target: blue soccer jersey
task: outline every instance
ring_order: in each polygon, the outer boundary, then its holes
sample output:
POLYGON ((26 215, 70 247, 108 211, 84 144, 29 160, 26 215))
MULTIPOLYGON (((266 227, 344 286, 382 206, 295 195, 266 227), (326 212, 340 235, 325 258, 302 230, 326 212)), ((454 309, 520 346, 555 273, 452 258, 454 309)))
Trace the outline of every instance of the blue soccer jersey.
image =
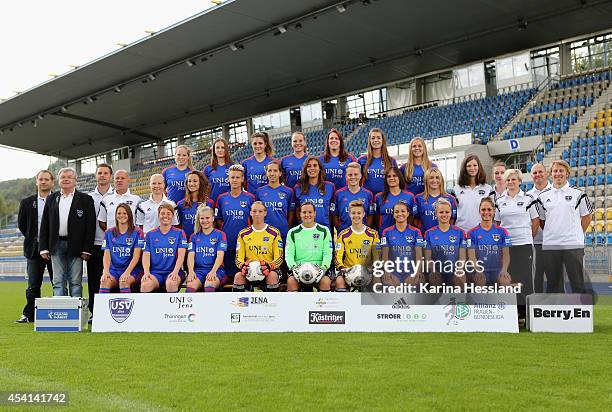
POLYGON ((147 233, 143 250, 150 253, 150 273, 154 275, 164 277, 170 274, 174 269, 176 262, 179 248, 187 249, 188 245, 187 238, 183 230, 171 227, 169 231, 164 235, 159 227, 147 233))
POLYGON ((352 224, 348 209, 349 205, 352 201, 358 200, 364 202, 366 213, 363 223, 366 224, 366 217, 374 214, 373 195, 370 191, 362 187, 361 186, 357 193, 353 193, 346 187, 338 189, 335 194, 335 215, 339 216, 340 220, 340 225, 337 232, 339 232, 350 226, 352 224))
POLYGON ((183 170, 179 170, 176 166, 172 166, 164 169, 161 174, 164 177, 168 199, 172 200, 176 204, 185 197, 185 187, 186 175, 192 171, 188 167, 183 170))
MULTIPOLYGON (((102 246, 102 250, 109 250, 111 259, 110 272, 113 276, 118 277, 122 275, 129 265, 134 255, 134 250, 144 248, 144 235, 142 231, 137 228, 130 233, 126 231, 122 235, 118 230, 115 236, 113 228, 106 231, 102 246)), ((138 263, 131 274, 136 276, 142 273, 142 265, 138 263)))
POLYGON ((325 162, 325 156, 320 156, 319 158, 324 168, 326 175, 326 181, 332 182, 337 190, 344 187, 347 185, 346 180, 346 166, 350 163, 356 161, 355 157, 350 153, 345 161, 341 162, 338 157, 330 156, 329 162, 325 162))
MULTIPOLYGON (((416 195, 424 192, 425 186, 424 177, 425 171, 420 164, 414 164, 414 168, 411 180, 406 182, 407 184, 406 190, 411 192, 416 195)), ((400 169, 405 178, 406 168, 406 164, 403 164, 400 169)), ((437 167, 435 163, 432 163, 431 166, 433 168, 437 167)))
POLYGON ((257 189, 256 195, 256 199, 262 201, 266 207, 267 211, 265 223, 276 228, 280 231, 283 240, 285 239, 289 228, 287 217, 288 213, 295 210, 295 200, 293 190, 283 185, 273 188, 268 184, 257 189))
POLYGON ((296 208, 302 205, 304 202, 309 201, 315 205, 315 221, 320 224, 325 226, 331 228, 329 217, 331 212, 333 216, 335 209, 334 196, 335 188, 333 183, 326 181, 324 184, 325 190, 324 194, 320 194, 318 185, 309 185, 308 192, 302 193, 300 184, 297 184, 294 188, 294 194, 295 198, 294 203, 296 208))
POLYGON ((510 247, 511 244, 508 233, 505 228, 494 224, 489 230, 485 230, 480 224, 468 231, 468 247, 474 250, 476 255, 477 260, 482 262, 487 278, 487 282, 495 282, 502 268, 502 258, 503 248, 510 247))
POLYGON ((298 182, 302 174, 303 164, 308 157, 305 153, 301 158, 296 158, 294 154, 283 157, 281 160, 281 167, 284 173, 286 181, 285 182, 286 186, 291 188, 295 186, 298 182))
POLYGON ((216 228, 211 233, 207 234, 200 232, 193 234, 190 238, 188 252, 195 252, 194 269, 197 275, 204 276, 213 268, 218 252, 221 251, 226 252, 228 247, 226 234, 216 228))
POLYGON ((407 226, 404 231, 399 231, 394 224, 384 230, 381 237, 381 248, 388 248, 389 250, 388 260, 395 260, 396 258, 412 260, 416 260, 415 248, 419 247, 423 248, 425 246, 423 238, 419 229, 413 226, 407 226))
MULTIPOLYGON (((197 209, 200 204, 199 202, 192 202, 190 207, 186 207, 184 198, 183 200, 179 201, 177 205, 177 213, 178 219, 182 229, 185 231, 187 237, 189 238, 194 231, 195 225, 195 218, 197 209)), ((214 210, 215 205, 211 198, 207 198, 206 205, 210 207, 214 210)))
POLYGON ((210 198, 215 202, 220 194, 230 191, 230 187, 228 181, 228 170, 230 165, 218 165, 214 171, 211 165, 207 165, 204 169, 203 173, 209 181, 211 187, 210 198))
POLYGON ((459 250, 467 248, 467 238, 465 232, 459 227, 452 225, 445 233, 437 226, 430 229, 426 232, 424 237, 425 245, 425 249, 431 251, 431 259, 435 262, 439 262, 429 269, 435 272, 441 272, 448 275, 454 273, 454 265, 459 259, 459 250), (450 266, 449 262, 453 264, 450 266))
POLYGON ((268 182, 265 170, 265 166, 273 160, 273 158, 266 156, 262 162, 258 162, 254 155, 242 161, 243 168, 244 166, 247 191, 255 196, 256 189, 262 186, 267 184, 268 182))
POLYGON ((221 194, 217 200, 215 211, 216 219, 222 221, 222 231, 226 234, 228 243, 228 250, 232 251, 236 249, 236 244, 238 235, 241 230, 249 226, 250 222, 250 214, 251 206, 255 200, 255 196, 247 192, 243 191, 238 197, 233 197, 230 192, 221 194))
POLYGON ((420 219, 420 229, 424 232, 433 227, 438 225, 438 220, 435 211, 434 203, 441 197, 442 197, 450 202, 451 206, 451 219, 456 219, 457 213, 456 199, 452 195, 429 196, 425 199, 424 193, 416 194, 416 209, 414 217, 420 219))
MULTIPOLYGON (((364 181, 363 186, 375 195, 382 192, 384 190, 385 170, 383 164, 382 157, 374 157, 367 170, 364 170, 367 159, 367 155, 363 155, 359 157, 358 162, 362 169, 362 173, 364 177, 364 181)), ((392 162, 392 166, 397 166, 397 161, 393 158, 391 158, 392 162)))
POLYGON ((407 204, 409 213, 413 216, 416 212, 416 204, 414 195, 405 190, 396 195, 389 193, 386 200, 383 202, 383 193, 376 194, 374 200, 375 213, 379 216, 379 220, 378 224, 379 232, 382 235, 383 230, 393 225, 394 224, 393 209, 394 205, 401 200, 407 204))

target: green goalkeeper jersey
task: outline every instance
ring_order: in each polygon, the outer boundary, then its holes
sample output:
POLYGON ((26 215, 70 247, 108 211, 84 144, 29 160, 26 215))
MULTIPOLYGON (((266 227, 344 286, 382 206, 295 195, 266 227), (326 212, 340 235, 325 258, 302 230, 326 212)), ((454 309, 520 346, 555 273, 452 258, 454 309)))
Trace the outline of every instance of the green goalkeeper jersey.
POLYGON ((331 264, 333 252, 333 240, 330 232, 328 228, 320 224, 316 224, 311 228, 307 228, 302 225, 296 227, 289 230, 286 240, 285 259, 289 269, 292 269, 295 265, 305 263, 311 263, 321 266, 325 271, 329 268, 331 264))

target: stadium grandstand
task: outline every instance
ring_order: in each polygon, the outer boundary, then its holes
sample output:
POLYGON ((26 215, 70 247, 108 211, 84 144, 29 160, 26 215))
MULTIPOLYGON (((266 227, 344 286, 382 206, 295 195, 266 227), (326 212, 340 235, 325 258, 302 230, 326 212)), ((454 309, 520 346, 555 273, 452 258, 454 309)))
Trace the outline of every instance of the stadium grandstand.
MULTIPOLYGON (((535 161, 549 166, 554 159, 565 158, 572 166, 572 184, 586 190, 597 209, 585 242, 594 245, 612 245, 612 29, 602 16, 612 15, 612 5, 605 1, 547 0, 533 3, 526 11, 523 2, 443 2, 446 13, 438 13, 439 4, 384 0, 374 1, 229 1, 12 98, 0 104, 0 143, 57 157, 78 169, 80 190, 93 190, 95 165, 103 161, 131 171, 131 192, 147 197, 149 176, 172 164, 174 149, 183 143, 193 148, 198 170, 209 162, 211 140, 223 136, 230 142, 234 161, 240 162, 251 154, 247 136, 257 131, 267 131, 273 139, 277 158, 291 153, 290 134, 297 129, 306 133, 309 154, 322 153, 328 128, 337 127, 345 137, 347 149, 357 156, 365 152, 368 130, 377 126, 386 132, 390 154, 405 163, 409 141, 416 136, 425 138, 431 158, 443 173, 448 187, 455 183, 461 161, 469 154, 478 154, 488 172, 496 159, 527 172, 535 161)), ((0 272, 14 271, 22 252, 19 234, 14 225, 0 229, 0 260, 7 265, 0 272)), ((523 189, 533 187, 528 174, 523 189)))

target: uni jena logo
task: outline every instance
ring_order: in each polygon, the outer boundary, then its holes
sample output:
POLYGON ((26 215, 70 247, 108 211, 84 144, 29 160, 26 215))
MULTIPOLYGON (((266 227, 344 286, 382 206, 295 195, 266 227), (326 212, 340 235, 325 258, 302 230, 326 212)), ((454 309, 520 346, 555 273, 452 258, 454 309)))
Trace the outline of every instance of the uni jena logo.
POLYGON ((130 298, 114 298, 109 300, 109 308, 111 316, 117 323, 122 323, 129 318, 132 312, 134 305, 134 300, 130 298))

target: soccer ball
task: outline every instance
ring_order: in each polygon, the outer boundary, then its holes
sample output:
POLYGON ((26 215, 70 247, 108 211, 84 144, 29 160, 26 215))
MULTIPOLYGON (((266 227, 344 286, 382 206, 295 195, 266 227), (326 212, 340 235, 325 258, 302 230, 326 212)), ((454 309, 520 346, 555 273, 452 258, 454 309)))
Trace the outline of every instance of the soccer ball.
POLYGON ((263 280, 265 277, 262 272, 260 262, 255 260, 249 263, 249 269, 248 269, 246 277, 249 282, 255 282, 263 280))
POLYGON ((310 263, 304 263, 297 266, 293 269, 293 274, 296 280, 301 283, 308 285, 318 283, 321 279, 324 274, 322 268, 317 265, 310 263))
POLYGON ((368 285, 372 280, 372 276, 365 266, 361 265, 355 265, 346 271, 344 275, 346 282, 349 286, 356 287, 363 287, 368 285))

